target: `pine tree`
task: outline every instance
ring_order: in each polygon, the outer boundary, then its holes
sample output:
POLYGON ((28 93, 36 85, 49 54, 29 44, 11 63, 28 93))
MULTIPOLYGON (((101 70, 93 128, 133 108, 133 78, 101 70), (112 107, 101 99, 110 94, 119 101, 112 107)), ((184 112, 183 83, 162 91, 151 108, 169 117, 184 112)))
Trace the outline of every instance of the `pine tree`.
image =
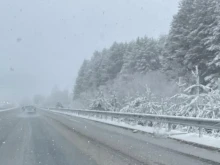
POLYGON ((124 57, 124 63, 122 69, 122 74, 129 73, 131 74, 136 73, 140 73, 144 74, 150 71, 158 70, 161 67, 159 58, 160 54, 159 47, 157 41, 153 39, 150 39, 146 37, 142 38, 137 38, 136 43, 132 42, 127 46, 124 57))
POLYGON ((215 9, 215 5, 213 0, 197 0, 195 4, 195 9, 194 14, 192 18, 193 23, 191 32, 188 34, 188 38, 190 42, 190 47, 186 55, 185 56, 184 63, 188 65, 187 66, 191 71, 196 66, 198 66, 200 71, 201 71, 200 76, 201 81, 204 85, 205 84, 204 77, 208 74, 209 74, 210 69, 208 65, 208 63, 212 60, 214 56, 213 52, 209 50, 206 44, 208 38, 212 35, 210 32, 210 27, 212 27, 215 20, 216 19, 214 13, 215 9))
POLYGON ((166 35, 162 35, 158 38, 157 43, 157 44, 159 56, 158 59, 159 57, 159 62, 161 66, 160 72, 161 71, 162 72, 166 71, 166 69, 168 66, 167 59, 169 56, 167 53, 166 49, 167 39, 168 41, 168 36, 166 35))
POLYGON ((210 59, 207 65, 208 69, 209 68, 204 76, 205 81, 208 82, 208 85, 211 86, 217 87, 217 80, 220 76, 219 69, 220 71, 220 44, 219 46, 220 40, 220 1, 218 0, 208 0, 210 4, 211 4, 209 8, 207 8, 209 12, 210 16, 210 18, 208 19, 212 20, 209 26, 209 29, 207 30, 209 35, 204 41, 204 43, 207 49, 210 53, 211 61, 210 59))
POLYGON ((169 56, 169 66, 168 70, 174 70, 177 78, 182 76, 187 77, 196 66, 198 66, 200 71, 200 79, 202 84, 209 84, 211 87, 215 81, 216 77, 219 76, 218 72, 219 68, 218 61, 219 48, 218 44, 219 38, 219 0, 182 0, 178 14, 174 18, 171 27, 168 40, 166 49, 169 56))
POLYGON ((84 61, 78 73, 78 76, 75 83, 73 94, 73 96, 74 94, 73 99, 75 99, 79 98, 80 94, 81 93, 86 90, 87 84, 89 82, 86 82, 86 74, 88 71, 88 67, 89 61, 85 60, 84 61))
POLYGON ((174 76, 178 77, 185 76, 188 71, 188 68, 187 68, 185 63, 184 62, 185 55, 186 55, 190 47, 190 44, 188 38, 188 34, 191 32, 192 16, 194 14, 195 8, 195 1, 197 0, 182 0, 179 6, 179 10, 178 14, 174 17, 171 26, 170 32, 168 37, 168 41, 166 46, 167 52, 167 54, 169 54, 168 60, 169 64, 167 66, 166 70, 175 70, 174 74, 176 74, 174 76))
POLYGON ((135 60, 134 62, 133 57, 135 56, 134 49, 136 43, 133 41, 131 41, 131 42, 127 44, 123 58, 123 63, 121 71, 121 75, 125 76, 125 75, 134 73, 135 60))
POLYGON ((90 69, 89 79, 90 85, 90 89, 91 87, 94 88, 98 88, 96 87, 100 86, 101 80, 101 72, 102 72, 101 68, 103 61, 103 54, 100 52, 96 51, 95 53, 94 51, 93 57, 91 59, 89 67, 90 69))

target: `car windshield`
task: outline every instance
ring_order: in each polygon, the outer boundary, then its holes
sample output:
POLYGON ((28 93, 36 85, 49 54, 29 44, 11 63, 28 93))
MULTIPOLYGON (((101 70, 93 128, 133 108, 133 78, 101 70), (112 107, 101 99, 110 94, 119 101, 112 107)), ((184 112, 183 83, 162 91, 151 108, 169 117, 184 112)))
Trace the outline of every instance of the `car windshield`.
POLYGON ((18 0, 0 0, 0 138, 0 165, 205 165, 220 164, 220 0, 18 0))

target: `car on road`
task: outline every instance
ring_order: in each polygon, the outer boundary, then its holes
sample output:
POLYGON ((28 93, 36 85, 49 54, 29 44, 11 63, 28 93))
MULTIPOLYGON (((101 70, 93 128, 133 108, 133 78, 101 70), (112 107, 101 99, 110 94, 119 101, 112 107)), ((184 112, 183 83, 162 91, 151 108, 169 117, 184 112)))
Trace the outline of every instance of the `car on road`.
POLYGON ((58 102, 57 101, 56 108, 63 108, 65 107, 61 104, 63 103, 58 102))
POLYGON ((22 108, 23 112, 25 112, 29 114, 35 114, 36 112, 36 107, 31 105, 29 106, 23 106, 22 108))

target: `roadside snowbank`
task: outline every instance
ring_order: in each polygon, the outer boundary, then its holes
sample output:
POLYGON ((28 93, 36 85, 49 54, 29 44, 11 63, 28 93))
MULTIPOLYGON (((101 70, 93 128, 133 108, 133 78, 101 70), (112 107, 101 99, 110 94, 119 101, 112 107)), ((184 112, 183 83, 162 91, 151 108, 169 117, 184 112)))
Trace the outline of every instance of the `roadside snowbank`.
POLYGON ((211 136, 204 135, 200 138, 199 139, 198 134, 193 133, 189 133, 189 134, 176 135, 172 135, 171 138, 174 139, 185 141, 192 143, 203 145, 208 147, 219 148, 220 150, 220 138, 211 137, 211 136))

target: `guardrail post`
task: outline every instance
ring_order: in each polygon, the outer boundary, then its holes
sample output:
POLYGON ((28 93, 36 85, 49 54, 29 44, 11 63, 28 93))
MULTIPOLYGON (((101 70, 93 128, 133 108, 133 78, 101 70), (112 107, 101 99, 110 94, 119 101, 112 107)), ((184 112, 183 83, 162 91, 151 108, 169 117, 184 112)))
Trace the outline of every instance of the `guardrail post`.
POLYGON ((172 131, 171 130, 171 128, 172 124, 170 123, 168 123, 168 132, 172 131))
POLYGON ((118 119, 118 122, 120 122, 120 117, 121 116, 117 115, 118 119))
POLYGON ((202 129, 203 128, 199 127, 199 136, 201 139, 202 135, 202 129))

